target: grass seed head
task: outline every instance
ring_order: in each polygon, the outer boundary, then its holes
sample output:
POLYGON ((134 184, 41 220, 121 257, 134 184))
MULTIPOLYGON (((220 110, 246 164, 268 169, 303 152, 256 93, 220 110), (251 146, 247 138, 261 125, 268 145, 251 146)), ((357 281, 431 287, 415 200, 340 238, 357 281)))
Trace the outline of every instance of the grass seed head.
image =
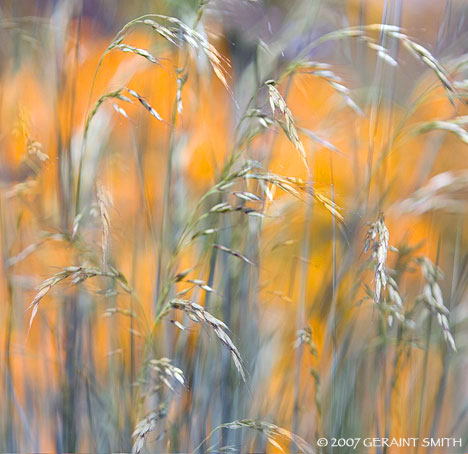
POLYGON ((190 319, 197 323, 200 323, 213 331, 224 346, 230 353, 233 361, 243 381, 246 382, 246 374, 244 368, 242 359, 238 350, 227 333, 229 329, 226 324, 212 315, 201 306, 188 300, 183 300, 177 299, 170 303, 172 308, 184 311, 190 319))

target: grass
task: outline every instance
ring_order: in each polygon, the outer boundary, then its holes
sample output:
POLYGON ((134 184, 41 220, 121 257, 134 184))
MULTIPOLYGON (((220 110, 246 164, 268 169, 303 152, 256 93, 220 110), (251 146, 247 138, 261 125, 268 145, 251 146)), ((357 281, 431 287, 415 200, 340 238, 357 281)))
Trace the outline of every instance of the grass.
MULTIPOLYGON (((107 22, 96 8, 91 14, 77 2, 48 4, 31 16, 19 6, 2 8, 0 26, 4 38, 1 100, 3 157, 0 199, 4 309, 0 315, 2 408, 0 419, 0 452, 295 452, 312 453, 349 452, 345 446, 322 448, 317 440, 416 437, 461 439, 460 444, 437 446, 437 452, 462 452, 467 443, 466 342, 466 176, 466 56, 463 49, 465 5, 445 10, 438 34, 429 38, 385 1, 377 24, 363 6, 357 16, 340 3, 323 2, 314 9, 298 0, 292 8, 260 2, 240 2, 235 12, 213 2, 158 3, 151 14, 143 1, 121 9, 107 22), (96 23, 111 23, 111 33, 97 33, 96 23), (450 28, 458 13, 462 26, 450 28), (243 30, 239 20, 256 22, 243 30)), ((371 453, 432 452, 420 443, 412 447, 373 446, 371 453)), ((368 452, 362 443, 354 452, 368 452)))

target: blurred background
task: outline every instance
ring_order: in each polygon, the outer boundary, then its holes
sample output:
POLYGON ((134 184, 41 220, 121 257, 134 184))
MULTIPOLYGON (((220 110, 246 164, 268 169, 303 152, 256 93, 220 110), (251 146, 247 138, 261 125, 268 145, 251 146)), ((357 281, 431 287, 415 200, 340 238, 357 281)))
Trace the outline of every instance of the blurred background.
POLYGON ((165 0, 0 0, 0 236, 1 240, 0 381, 0 452, 389 452, 465 453, 468 433, 467 279, 468 109, 468 6, 465 1, 379 0, 165 0), (319 437, 442 437, 462 439, 462 446, 345 448, 317 447, 319 437))

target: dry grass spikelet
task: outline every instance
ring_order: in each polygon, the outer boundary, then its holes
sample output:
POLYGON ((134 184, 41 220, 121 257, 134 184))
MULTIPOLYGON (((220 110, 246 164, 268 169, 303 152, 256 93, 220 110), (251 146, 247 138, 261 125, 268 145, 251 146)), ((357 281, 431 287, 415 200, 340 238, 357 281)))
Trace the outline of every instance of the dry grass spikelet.
POLYGON ((240 253, 224 246, 217 244, 213 246, 217 249, 227 253, 251 265, 254 265, 254 262, 253 262, 249 259, 240 253))
POLYGON ((127 92, 132 96, 137 99, 150 114, 155 118, 160 121, 163 121, 162 117, 159 114, 143 97, 134 90, 132 89, 127 89, 127 92))
POLYGON ((263 173, 248 173, 244 178, 257 180, 270 183, 297 198, 302 199, 301 195, 306 194, 312 195, 316 202, 317 202, 333 215, 340 223, 344 223, 344 218, 340 211, 340 207, 334 202, 329 199, 314 188, 311 184, 300 178, 284 176, 269 172, 263 173))
POLYGON ((370 248, 372 258, 375 262, 374 270, 375 276, 375 281, 374 302, 379 303, 381 299, 382 290, 386 288, 388 279, 386 269, 386 261, 389 245, 389 233, 384 221, 384 217, 381 212, 377 221, 371 224, 367 232, 364 247, 364 252, 367 252, 370 248))
POLYGON ((174 17, 154 14, 149 18, 136 22, 140 22, 153 28, 155 32, 172 44, 178 47, 182 47, 185 43, 196 53, 202 51, 207 58, 215 74, 228 91, 230 90, 227 80, 227 73, 223 64, 230 66, 228 62, 206 38, 202 34, 188 26, 182 21, 174 17), (168 23, 168 25, 161 24, 162 21, 168 23))
POLYGON ((153 359, 149 361, 149 365, 151 369, 155 374, 157 379, 163 383, 172 391, 174 391, 174 388, 170 380, 175 380, 181 384, 181 385, 185 385, 185 380, 184 375, 182 370, 173 365, 171 359, 163 357, 165 358, 156 359, 158 360, 153 359))
POLYGON ((157 410, 151 412, 144 418, 138 422, 132 435, 135 440, 132 449, 132 454, 138 454, 142 451, 147 437, 151 432, 155 430, 158 421, 159 421, 167 416, 167 409, 165 404, 161 404, 157 410))
POLYGON ((102 186, 98 186, 96 194, 98 208, 102 226, 101 253, 102 251, 102 264, 104 268, 107 266, 109 249, 110 245, 110 222, 109 209, 112 205, 112 197, 109 191, 102 186))
POLYGON ((284 439, 295 444, 295 445, 299 451, 305 454, 313 454, 315 451, 307 442, 297 435, 289 431, 274 424, 262 421, 247 419, 243 419, 221 425, 219 428, 225 428, 233 430, 243 428, 255 430, 265 435, 271 444, 282 452, 285 452, 278 441, 284 439))
POLYGON ((458 116, 451 120, 437 120, 426 122, 421 123, 415 126, 412 132, 414 134, 419 134, 437 130, 442 131, 449 132, 455 134, 463 143, 468 144, 468 133, 466 129, 465 129, 468 123, 468 115, 463 116, 458 116))
POLYGON ((27 310, 32 309, 29 324, 29 331, 38 310, 40 301, 44 298, 50 290, 61 282, 67 279, 71 279, 72 284, 77 285, 90 278, 98 276, 112 278, 118 282, 124 291, 131 294, 131 290, 124 276, 117 270, 111 267, 109 271, 105 271, 95 268, 83 266, 70 266, 65 268, 51 277, 43 281, 37 288, 38 292, 29 306, 27 310))
POLYGON ((309 172, 309 167, 307 162, 307 158, 303 144, 298 135, 293 116, 284 99, 276 87, 276 81, 270 80, 264 83, 267 87, 269 92, 269 101, 273 116, 278 109, 284 119, 284 123, 279 123, 283 128, 286 135, 299 153, 308 172, 309 172))
POLYGON ((141 56, 152 63, 157 64, 161 66, 160 61, 150 53, 147 50, 135 47, 127 44, 119 43, 110 46, 109 50, 116 49, 120 50, 123 52, 128 53, 132 53, 141 56))
POLYGON ((358 39, 366 43, 367 47, 376 52, 379 58, 393 66, 397 66, 397 61, 390 55, 388 50, 380 44, 371 36, 366 32, 377 32, 400 41, 405 48, 417 59, 433 71, 444 87, 451 93, 455 93, 455 89, 449 79, 448 72, 437 59, 433 56, 431 52, 423 46, 413 41, 409 36, 404 33, 402 28, 396 25, 380 24, 370 24, 372 25, 351 27, 326 34, 313 43, 314 45, 331 40, 350 38, 358 39))
POLYGON ((170 302, 170 306, 175 309, 183 311, 190 319, 196 323, 200 323, 213 331, 221 342, 229 351, 235 366, 244 382, 246 381, 246 375, 240 353, 227 333, 229 329, 226 324, 212 315, 201 306, 191 301, 187 300, 175 299, 170 302))
POLYGON ((457 351, 455 342, 450 330, 448 318, 449 314, 449 310, 444 303, 441 289, 437 281, 443 278, 443 272, 426 257, 418 257, 417 262, 421 268, 425 282, 422 294, 417 298, 421 301, 424 302, 431 312, 431 314, 435 315, 438 323, 442 330, 444 339, 453 351, 457 351))

